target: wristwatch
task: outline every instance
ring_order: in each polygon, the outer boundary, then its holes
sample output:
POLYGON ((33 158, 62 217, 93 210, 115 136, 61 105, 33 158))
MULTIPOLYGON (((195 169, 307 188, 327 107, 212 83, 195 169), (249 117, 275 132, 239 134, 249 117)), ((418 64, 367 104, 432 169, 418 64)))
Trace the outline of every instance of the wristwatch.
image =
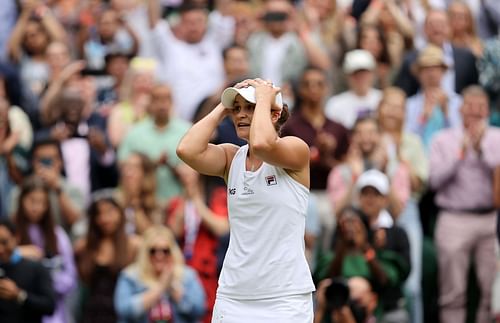
POLYGON ((26 291, 25 291, 21 289, 18 294, 17 298, 17 302, 19 305, 23 305, 26 299, 27 299, 27 295, 26 291))

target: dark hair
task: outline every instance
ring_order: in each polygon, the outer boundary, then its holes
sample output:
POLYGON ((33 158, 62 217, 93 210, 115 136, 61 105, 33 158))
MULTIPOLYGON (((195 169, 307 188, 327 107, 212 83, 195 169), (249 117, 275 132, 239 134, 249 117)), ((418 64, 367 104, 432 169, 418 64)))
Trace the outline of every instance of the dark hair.
POLYGON ((186 0, 179 6, 178 11, 181 15, 190 11, 194 11, 199 10, 204 11, 208 14, 208 9, 207 5, 191 0, 186 0))
POLYGON ((15 225, 9 218, 5 217, 0 217, 0 227, 4 227, 13 235, 15 235, 17 230, 15 225))
POLYGON ((380 26, 372 24, 361 24, 357 31, 357 42, 356 47, 361 49, 361 40, 363 32, 370 29, 374 30, 377 34, 382 47, 382 51, 379 57, 374 57, 377 62, 391 65, 391 61, 387 45, 387 41, 386 36, 384 30, 380 26))
POLYGON ((18 69, 13 66, 3 62, 0 62, 0 78, 2 78, 4 82, 3 86, 4 86, 6 94, 6 98, 11 105, 22 106, 24 107, 22 103, 23 99, 21 82, 18 69))
POLYGON ((288 119, 290 115, 289 108, 288 110, 288 105, 285 103, 283 103, 283 107, 279 118, 275 124, 275 129, 278 133, 279 134, 281 133, 281 129, 288 119))
POLYGON ((28 245, 32 243, 29 233, 29 225, 30 225, 23 202, 27 195, 38 190, 42 190, 45 194, 47 207, 39 223, 43 236, 45 244, 45 255, 48 257, 52 257, 58 254, 57 239, 56 239, 54 219, 49 198, 50 187, 40 178, 35 176, 33 176, 26 179, 21 186, 18 207, 15 217, 16 225, 18 229, 18 241, 20 245, 28 245))
MULTIPOLYGON (((63 160, 63 156, 60 144, 58 140, 51 138, 48 136, 37 138, 34 142, 31 149, 31 160, 33 163, 34 154, 35 156, 36 151, 42 147, 51 146, 56 148, 58 153, 58 156, 61 161, 63 160)), ((64 168, 61 173, 64 175, 64 168)))
POLYGON ((130 253, 127 237, 125 230, 125 212, 109 191, 108 194, 96 194, 88 209, 88 214, 89 226, 87 232, 85 249, 82 254, 78 258, 78 268, 80 276, 84 282, 88 282, 92 272, 96 264, 96 256, 104 236, 102 231, 97 223, 97 218, 99 214, 99 203, 108 203, 119 210, 120 216, 120 221, 116 230, 113 234, 112 239, 114 250, 114 258, 111 264, 111 270, 116 274, 127 265, 131 256, 130 253))
POLYGON ((366 122, 370 122, 374 123, 379 131, 380 131, 380 126, 378 121, 376 117, 372 115, 364 115, 357 118, 352 128, 352 132, 354 133, 359 125, 366 122))
POLYGON ((235 43, 232 43, 232 44, 224 48, 222 52, 223 58, 225 61, 226 59, 229 51, 230 51, 233 49, 240 49, 248 53, 248 49, 246 47, 239 45, 235 43))

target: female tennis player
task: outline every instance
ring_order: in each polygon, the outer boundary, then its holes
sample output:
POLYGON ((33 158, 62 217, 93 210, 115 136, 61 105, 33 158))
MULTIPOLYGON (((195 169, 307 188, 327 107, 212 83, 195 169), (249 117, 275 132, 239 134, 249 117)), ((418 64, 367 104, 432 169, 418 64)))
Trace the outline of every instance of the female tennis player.
POLYGON ((273 86, 271 82, 252 78, 224 91, 219 105, 190 129, 181 141, 177 149, 178 156, 189 165, 200 173, 224 178, 228 188, 228 204, 230 227, 230 241, 220 277, 212 323, 275 323, 279 322, 294 323, 313 322, 312 294, 314 287, 304 253, 305 216, 308 204, 309 186, 309 149, 306 143, 297 137, 291 136, 280 138, 279 130, 288 117, 287 107, 283 105, 280 89, 273 86), (227 115, 231 116, 239 137, 249 142, 241 147, 230 144, 212 145, 209 141, 217 126, 227 115))

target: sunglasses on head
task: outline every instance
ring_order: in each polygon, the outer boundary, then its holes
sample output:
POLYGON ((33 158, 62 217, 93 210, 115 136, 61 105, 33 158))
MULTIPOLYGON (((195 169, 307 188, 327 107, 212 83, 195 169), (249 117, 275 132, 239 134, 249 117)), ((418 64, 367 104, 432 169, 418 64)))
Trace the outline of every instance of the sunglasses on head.
POLYGON ((149 252, 150 256, 153 256, 157 254, 158 253, 162 253, 162 255, 166 256, 171 254, 171 252, 170 248, 157 248, 153 247, 149 249, 149 252))

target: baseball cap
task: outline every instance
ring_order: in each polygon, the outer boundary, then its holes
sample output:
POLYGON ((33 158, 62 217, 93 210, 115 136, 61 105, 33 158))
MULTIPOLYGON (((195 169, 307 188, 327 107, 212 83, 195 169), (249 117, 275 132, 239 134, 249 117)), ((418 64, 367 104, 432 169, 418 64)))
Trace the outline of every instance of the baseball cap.
POLYGON ((385 195, 389 193, 390 186, 388 177, 380 171, 375 169, 370 169, 372 170, 365 171, 358 179, 356 184, 356 188, 360 191, 366 187, 372 187, 376 189, 380 194, 385 195))
MULTIPOLYGON (((242 96, 245 100, 251 103, 256 103, 255 93, 255 89, 252 85, 247 87, 241 88, 229 87, 224 90, 221 97, 221 101, 224 106, 229 109, 232 109, 235 98, 238 94, 242 96)), ((283 106, 282 94, 278 93, 275 100, 275 105, 281 110, 283 106)))
POLYGON ((373 56, 370 52, 360 49, 356 49, 358 50, 353 50, 348 52, 345 57, 343 65, 343 70, 346 74, 350 74, 356 71, 363 70, 374 70, 376 66, 375 60, 373 56))

